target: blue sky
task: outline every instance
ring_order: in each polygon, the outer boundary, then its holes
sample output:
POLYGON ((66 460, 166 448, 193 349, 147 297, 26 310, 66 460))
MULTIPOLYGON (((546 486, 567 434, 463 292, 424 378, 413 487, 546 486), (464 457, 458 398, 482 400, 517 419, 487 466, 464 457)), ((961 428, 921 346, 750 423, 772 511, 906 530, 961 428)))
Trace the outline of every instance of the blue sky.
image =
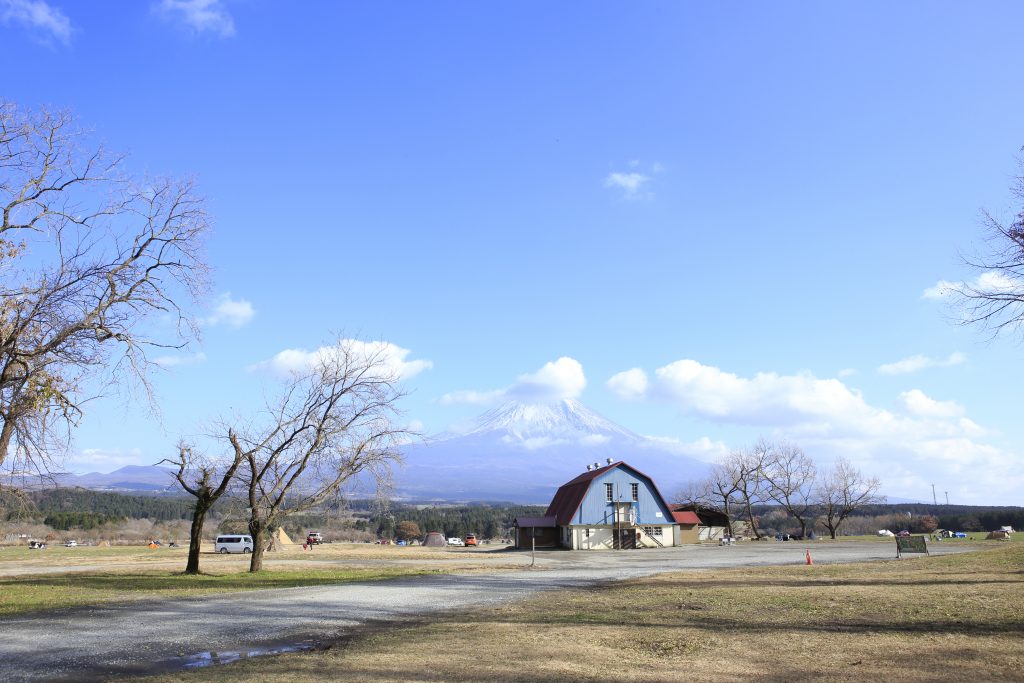
POLYGON ((681 4, 312 3, 301 7, 262 0, 160 0, 88 4, 50 0, 0 0, 0 41, 8 58, 0 96, 22 105, 68 108, 112 148, 128 152, 133 171, 196 176, 216 222, 208 253, 216 272, 202 345, 173 360, 154 383, 162 406, 159 421, 123 396, 95 402, 78 432, 69 468, 81 471, 157 461, 211 418, 251 410, 282 350, 313 351, 338 332, 393 344, 407 374, 406 417, 429 434, 461 424, 530 380, 582 401, 638 433, 679 440, 681 450, 706 459, 764 436, 791 438, 824 460, 841 454, 884 480, 891 495, 930 500, 932 482, 954 502, 1019 504, 1023 427, 1019 418, 1024 352, 1018 340, 958 326, 947 303, 926 293, 938 282, 976 278, 957 256, 980 246, 982 207, 1004 218, 1014 209, 1009 190, 1024 139, 1020 4, 782 3, 720 6, 681 4))

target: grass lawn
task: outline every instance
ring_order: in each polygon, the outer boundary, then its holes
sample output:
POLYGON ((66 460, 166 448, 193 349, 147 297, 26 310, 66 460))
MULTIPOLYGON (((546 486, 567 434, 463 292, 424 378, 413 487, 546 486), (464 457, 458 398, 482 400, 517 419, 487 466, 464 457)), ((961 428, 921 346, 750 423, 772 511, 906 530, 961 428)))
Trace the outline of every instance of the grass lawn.
POLYGON ((678 573, 584 590, 554 592, 498 608, 435 617, 418 624, 369 627, 324 651, 245 660, 236 664, 162 677, 167 681, 457 681, 641 681, 819 680, 824 681, 1021 681, 1024 670, 1024 545, 1008 544, 974 553, 846 565, 791 566, 678 573))

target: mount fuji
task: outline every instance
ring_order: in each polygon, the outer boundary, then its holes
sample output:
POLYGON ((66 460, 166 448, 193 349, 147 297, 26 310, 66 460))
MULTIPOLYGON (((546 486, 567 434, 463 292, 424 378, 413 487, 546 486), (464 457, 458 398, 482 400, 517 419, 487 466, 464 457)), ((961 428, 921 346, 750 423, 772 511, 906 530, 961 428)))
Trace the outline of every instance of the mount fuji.
POLYGON ((572 398, 552 403, 508 402, 478 417, 470 429, 461 433, 446 433, 403 447, 405 466, 395 472, 396 491, 401 497, 420 500, 480 501, 485 500, 541 504, 549 502, 557 487, 586 470, 588 464, 605 463, 607 459, 623 460, 652 477, 665 495, 670 495, 681 483, 706 476, 710 465, 660 442, 637 434, 611 421, 572 398))

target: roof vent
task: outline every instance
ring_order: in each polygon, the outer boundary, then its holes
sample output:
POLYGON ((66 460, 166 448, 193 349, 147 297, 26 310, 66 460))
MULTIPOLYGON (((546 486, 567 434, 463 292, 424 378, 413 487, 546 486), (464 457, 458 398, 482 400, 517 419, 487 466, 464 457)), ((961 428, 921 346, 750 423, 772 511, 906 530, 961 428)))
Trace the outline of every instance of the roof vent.
POLYGON ((595 462, 593 466, 594 466, 594 469, 598 469, 600 468, 600 464, 597 462, 595 462))
POLYGON ((593 467, 592 465, 588 464, 586 467, 587 471, 592 471, 593 467))
POLYGON ((610 465, 613 463, 613 459, 610 457, 608 458, 607 459, 607 464, 610 465))

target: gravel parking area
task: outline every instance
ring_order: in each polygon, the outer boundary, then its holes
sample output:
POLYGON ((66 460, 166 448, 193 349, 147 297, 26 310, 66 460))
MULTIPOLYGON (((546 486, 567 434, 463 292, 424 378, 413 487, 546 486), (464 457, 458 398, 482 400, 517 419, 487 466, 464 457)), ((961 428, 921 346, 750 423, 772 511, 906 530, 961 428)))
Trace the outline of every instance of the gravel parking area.
MULTIPOLYGON (((895 559, 895 544, 872 542, 809 543, 744 543, 732 547, 704 546, 616 552, 538 552, 536 568, 486 573, 427 576, 381 582, 296 588, 216 595, 202 598, 65 610, 0 619, 0 680, 84 680, 113 675, 152 673, 209 661, 212 653, 233 653, 257 653, 296 647, 310 647, 343 635, 354 626, 377 621, 414 618, 444 610, 477 607, 514 600, 542 591, 686 570, 804 563, 805 547, 810 548, 815 563, 838 563, 895 559)), ((529 552, 488 553, 498 563, 529 562, 529 552)), ((972 547, 947 545, 933 549, 933 554, 968 551, 972 547)))

